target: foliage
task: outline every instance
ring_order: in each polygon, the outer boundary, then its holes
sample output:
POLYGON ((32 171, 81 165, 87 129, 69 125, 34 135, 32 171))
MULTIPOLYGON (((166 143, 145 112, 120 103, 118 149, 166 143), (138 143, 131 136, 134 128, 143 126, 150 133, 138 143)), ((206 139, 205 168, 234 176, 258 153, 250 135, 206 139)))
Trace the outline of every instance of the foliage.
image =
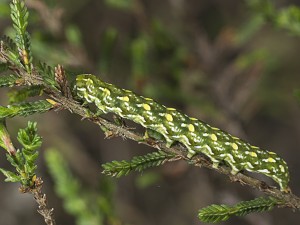
MULTIPOLYGON (((20 129, 17 137, 19 142, 24 148, 15 151, 11 143, 7 144, 7 141, 1 144, 1 146, 6 148, 8 152, 6 155, 8 160, 15 169, 15 172, 7 170, 0 168, 0 170, 6 177, 5 182, 20 182, 25 188, 29 188, 33 187, 36 177, 35 173, 37 168, 36 164, 36 160, 38 156, 37 149, 41 146, 42 142, 41 137, 37 133, 37 124, 33 122, 28 122, 28 126, 24 129, 20 129)), ((0 131, 1 140, 6 139, 4 140, 10 139, 6 130, 6 127, 2 124, 0 127, 1 133, 0 131)))
POLYGON ((53 88, 57 88, 57 84, 58 85, 55 79, 55 75, 54 70, 53 68, 49 66, 45 63, 40 62, 37 66, 37 68, 39 72, 43 78, 44 82, 48 85, 53 88))
POLYGON ((288 30, 290 32, 295 35, 299 36, 300 34, 300 11, 299 7, 295 6, 289 6, 280 10, 277 10, 274 5, 274 2, 269 0, 247 0, 248 4, 255 12, 259 14, 266 20, 271 22, 276 26, 280 28, 288 30))
POLYGON ((198 216, 201 221, 209 223, 215 223, 228 220, 231 216, 244 216, 250 213, 257 212, 262 212, 271 210, 274 206, 278 204, 279 202, 278 200, 271 197, 261 197, 253 200, 247 201, 243 201, 233 206, 224 205, 224 204, 220 205, 216 205, 214 204, 207 207, 201 209, 199 212, 198 216))
POLYGON ((55 182, 55 186, 57 194, 64 200, 64 206, 67 212, 75 216, 76 220, 76 224, 81 225, 94 224, 96 225, 105 224, 106 219, 110 220, 114 220, 113 215, 112 199, 111 195, 112 193, 113 187, 111 183, 105 179, 101 181, 102 184, 100 189, 96 192, 87 189, 82 187, 80 183, 74 176, 71 172, 66 162, 61 153, 56 150, 48 149, 45 156, 49 170, 55 182))
POLYGON ((31 55, 30 44, 30 36, 27 30, 28 22, 28 18, 29 14, 26 6, 24 1, 14 0, 13 0, 10 6, 11 6, 11 17, 13 22, 13 26, 16 32, 16 39, 15 37, 16 44, 18 48, 19 53, 22 59, 22 62, 28 72, 31 72, 32 54, 31 55))
POLYGON ((16 103, 20 103, 24 101, 30 97, 40 96, 44 93, 43 92, 44 87, 39 85, 35 86, 26 87, 21 89, 16 90, 12 90, 8 93, 9 101, 12 104, 16 103))
POLYGON ((0 77, 0 87, 11 87, 15 86, 19 78, 18 76, 14 75, 4 75, 0 77))
POLYGON ((31 115, 37 113, 43 113, 48 111, 52 109, 53 108, 53 104, 46 100, 40 100, 40 101, 24 103, 22 103, 11 105, 5 106, 7 107, 0 106, 0 118, 8 118, 18 116, 26 116, 31 115))
POLYGON ((126 160, 118 161, 114 161, 104 164, 102 164, 103 169, 104 167, 103 173, 110 176, 119 178, 119 177, 128 175, 131 171, 136 171, 140 172, 150 167, 154 167, 159 166, 172 159, 174 159, 175 155, 173 154, 167 153, 163 151, 158 151, 156 152, 148 153, 148 154, 141 156, 136 156, 130 161, 124 161, 126 160))
POLYGON ((108 73, 111 65, 112 59, 112 53, 116 44, 116 43, 118 36, 118 32, 115 28, 111 27, 110 27, 106 29, 103 35, 103 39, 101 43, 101 46, 103 46, 100 58, 101 58, 100 63, 100 71, 103 71, 104 74, 108 73))

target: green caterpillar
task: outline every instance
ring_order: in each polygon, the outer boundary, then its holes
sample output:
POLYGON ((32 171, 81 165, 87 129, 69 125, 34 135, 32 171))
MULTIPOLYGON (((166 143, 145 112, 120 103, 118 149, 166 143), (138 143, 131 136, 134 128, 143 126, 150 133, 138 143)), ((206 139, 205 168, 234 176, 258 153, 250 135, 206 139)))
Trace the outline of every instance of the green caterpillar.
POLYGON ((122 117, 133 121, 164 136, 168 146, 170 146, 175 142, 179 142, 185 145, 188 150, 188 157, 191 157, 198 153, 202 153, 211 159, 214 167, 218 167, 219 163, 223 161, 230 166, 233 174, 235 174, 242 170, 260 173, 270 177, 279 184, 281 191, 288 192, 289 172, 286 162, 275 153, 263 150, 250 144, 219 129, 211 126, 197 119, 189 117, 173 108, 169 108, 156 102, 149 98, 139 96, 128 90, 122 89, 103 81, 92 75, 85 74, 77 76, 76 81, 75 90, 78 96, 89 103, 94 103, 102 113, 107 113, 112 112, 122 117))

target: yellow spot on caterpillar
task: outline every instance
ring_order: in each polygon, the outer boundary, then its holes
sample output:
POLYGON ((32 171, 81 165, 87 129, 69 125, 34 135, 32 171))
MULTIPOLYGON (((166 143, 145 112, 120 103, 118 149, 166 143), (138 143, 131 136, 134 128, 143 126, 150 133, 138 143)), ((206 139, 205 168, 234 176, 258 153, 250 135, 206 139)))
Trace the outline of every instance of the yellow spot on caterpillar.
POLYGON ((105 95, 109 96, 110 95, 110 91, 106 88, 104 88, 103 93, 104 91, 105 95))
POLYGON ((148 101, 152 101, 153 99, 145 97, 144 99, 148 101))
POLYGON ((177 109, 173 108, 167 108, 167 110, 171 111, 175 111, 177 109))
POLYGON ((129 97, 127 96, 122 97, 120 98, 122 101, 129 102, 129 97))
POLYGON ((173 120, 173 118, 171 114, 166 114, 165 116, 168 121, 172 122, 173 120))
POLYGON ((238 145, 236 143, 232 143, 231 145, 234 150, 238 150, 238 145))
POLYGON ((151 108, 148 104, 143 104, 143 108, 148 111, 152 109, 151 108))
POLYGON ((250 152, 250 155, 253 157, 257 157, 257 154, 254 152, 250 152))
POLYGON ((268 162, 276 162, 276 160, 270 157, 268 158, 268 162))
POLYGON ((188 128, 190 132, 194 132, 195 130, 194 126, 191 124, 190 125, 189 123, 188 128))
POLYGON ((210 128, 214 130, 219 130, 219 128, 213 127, 210 128))
POLYGON ((217 136, 215 134, 211 134, 211 136, 210 136, 213 141, 217 141, 217 136))
POLYGON ((190 116, 190 120, 197 121, 195 120, 199 120, 198 119, 191 117, 190 116))

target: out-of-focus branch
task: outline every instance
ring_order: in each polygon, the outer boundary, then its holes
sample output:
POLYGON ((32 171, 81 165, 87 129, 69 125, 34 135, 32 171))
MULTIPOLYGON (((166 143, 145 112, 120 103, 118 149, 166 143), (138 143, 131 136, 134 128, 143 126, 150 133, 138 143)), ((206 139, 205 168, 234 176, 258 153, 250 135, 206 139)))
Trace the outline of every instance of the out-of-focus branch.
POLYGON ((39 14, 43 22, 51 33, 52 33, 52 35, 56 37, 61 35, 63 30, 62 22, 62 18, 64 13, 64 11, 62 8, 58 7, 51 9, 45 4, 45 2, 38 0, 27 0, 26 3, 27 6, 36 10, 39 14))
MULTIPOLYGON (((64 9, 58 6, 51 9, 45 2, 38 0, 27 0, 26 5, 30 8, 36 10, 43 22, 47 31, 52 34, 54 38, 61 39, 65 36, 65 28, 63 18, 65 14, 64 9)), ((91 69, 93 66, 89 58, 89 56, 85 49, 81 46, 75 46, 66 41, 62 45, 68 55, 68 60, 67 64, 74 67, 83 66, 91 69)))

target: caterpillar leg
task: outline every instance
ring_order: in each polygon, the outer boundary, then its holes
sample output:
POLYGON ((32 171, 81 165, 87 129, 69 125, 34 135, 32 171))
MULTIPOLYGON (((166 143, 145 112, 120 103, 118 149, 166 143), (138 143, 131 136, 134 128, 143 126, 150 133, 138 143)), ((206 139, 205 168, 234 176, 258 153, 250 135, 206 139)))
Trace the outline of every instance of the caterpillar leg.
POLYGON ((216 169, 217 168, 219 167, 220 160, 214 157, 214 154, 212 150, 209 145, 206 145, 202 146, 195 146, 196 151, 192 150, 189 150, 195 154, 198 152, 202 153, 203 154, 209 158, 212 162, 213 163, 212 167, 216 169))
POLYGON ((166 141, 163 135, 160 134, 160 133, 148 128, 147 127, 143 136, 140 141, 143 142, 145 142, 150 143, 155 145, 156 144, 159 142, 164 142, 166 141))
POLYGON ((220 161, 212 161, 213 163, 213 168, 217 169, 219 166, 220 161))
POLYGON ((191 149, 188 149, 187 159, 188 158, 190 159, 197 153, 191 149))
POLYGON ((235 164, 236 164, 234 160, 230 154, 230 157, 226 157, 224 160, 231 168, 231 173, 232 175, 236 175, 240 170, 241 172, 241 168, 237 168, 235 164))
POLYGON ((145 139, 152 138, 159 141, 166 141, 163 135, 156 131, 152 129, 146 128, 146 130, 144 136, 145 139))
POLYGON ((167 140, 166 138, 166 147, 170 148, 173 144, 174 142, 174 141, 168 138, 167 140))
POLYGON ((113 119, 116 124, 122 127, 127 127, 124 119, 121 117, 117 115, 113 115, 113 119))

